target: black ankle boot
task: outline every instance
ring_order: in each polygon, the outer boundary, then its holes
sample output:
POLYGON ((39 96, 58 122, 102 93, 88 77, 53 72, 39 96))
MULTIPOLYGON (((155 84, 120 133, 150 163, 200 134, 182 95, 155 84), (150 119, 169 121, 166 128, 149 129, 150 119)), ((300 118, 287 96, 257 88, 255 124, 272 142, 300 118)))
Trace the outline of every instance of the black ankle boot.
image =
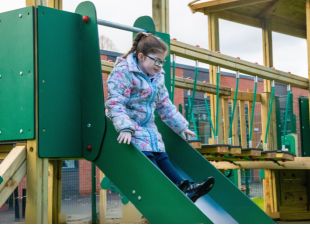
POLYGON ((210 177, 205 180, 206 181, 196 183, 194 182, 190 182, 187 180, 182 181, 178 186, 194 203, 197 199, 206 194, 213 188, 215 181, 214 177, 210 177))

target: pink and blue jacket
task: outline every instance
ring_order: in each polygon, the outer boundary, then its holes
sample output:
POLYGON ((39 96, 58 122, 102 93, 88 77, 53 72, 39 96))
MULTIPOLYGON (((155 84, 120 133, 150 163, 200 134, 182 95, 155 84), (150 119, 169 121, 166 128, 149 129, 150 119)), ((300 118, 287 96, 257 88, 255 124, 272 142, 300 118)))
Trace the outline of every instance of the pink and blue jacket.
POLYGON ((164 152, 165 148, 162 138, 155 124, 154 112, 156 110, 161 119, 176 133, 181 134, 184 130, 188 128, 188 123, 184 117, 180 114, 172 103, 169 98, 168 92, 165 86, 165 79, 163 70, 159 73, 152 76, 145 75, 139 67, 136 56, 132 52, 126 59, 118 57, 114 68, 108 78, 108 97, 105 104, 107 117, 111 119, 117 132, 126 131, 132 132, 132 144, 141 151, 164 152))

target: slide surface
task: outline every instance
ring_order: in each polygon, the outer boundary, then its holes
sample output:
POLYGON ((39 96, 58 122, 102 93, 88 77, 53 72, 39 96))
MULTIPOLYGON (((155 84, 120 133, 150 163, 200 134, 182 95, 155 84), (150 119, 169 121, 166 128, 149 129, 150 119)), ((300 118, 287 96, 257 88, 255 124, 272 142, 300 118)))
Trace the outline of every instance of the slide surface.
POLYGON ((208 195, 204 196, 197 200, 195 204, 190 201, 169 179, 140 152, 131 145, 122 144, 118 144, 116 140, 117 134, 111 122, 107 119, 106 124, 107 127, 101 152, 94 162, 105 174, 151 223, 227 223, 231 224, 238 223, 274 223, 274 221, 269 217, 247 197, 240 191, 219 171, 214 167, 198 152, 194 149, 185 141, 164 124, 160 121, 157 125, 163 136, 167 151, 172 161, 178 169, 182 172, 184 176, 190 178, 195 181, 201 181, 205 179, 209 176, 214 176, 216 180, 215 186, 208 195))

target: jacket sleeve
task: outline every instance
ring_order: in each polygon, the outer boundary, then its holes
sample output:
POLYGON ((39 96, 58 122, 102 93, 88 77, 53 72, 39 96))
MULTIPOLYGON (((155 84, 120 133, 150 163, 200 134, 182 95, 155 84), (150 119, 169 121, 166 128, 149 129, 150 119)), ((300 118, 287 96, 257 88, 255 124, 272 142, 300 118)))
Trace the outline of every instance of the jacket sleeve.
POLYGON ((156 110, 158 113, 163 122, 165 123, 175 132, 179 134, 188 128, 188 123, 187 121, 180 112, 178 112, 175 106, 171 101, 164 81, 164 75, 161 75, 158 85, 158 90, 156 106, 156 110))
POLYGON ((112 121, 115 128, 117 132, 124 131, 129 131, 134 132, 135 130, 134 122, 129 117, 126 109, 126 105, 130 98, 131 88, 131 78, 130 74, 126 68, 122 67, 115 67, 109 76, 107 83, 108 89, 108 96, 105 104, 106 110, 106 114, 112 121))

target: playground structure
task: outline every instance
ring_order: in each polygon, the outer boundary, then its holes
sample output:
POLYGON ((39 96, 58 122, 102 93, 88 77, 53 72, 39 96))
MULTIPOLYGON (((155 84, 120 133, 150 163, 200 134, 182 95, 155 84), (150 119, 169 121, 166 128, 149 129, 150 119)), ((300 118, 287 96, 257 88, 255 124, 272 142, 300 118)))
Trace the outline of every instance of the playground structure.
MULTIPOLYGON (((27 196, 26 221, 35 223, 46 222, 59 222, 60 198, 60 182, 57 177, 61 168, 59 159, 74 158, 85 158, 95 163, 150 222, 157 223, 217 223, 252 222, 272 223, 271 219, 267 216, 232 184, 216 169, 265 168, 265 195, 266 213, 275 218, 280 217, 282 212, 276 197, 280 192, 285 195, 286 191, 281 183, 282 170, 309 170, 309 163, 307 157, 294 157, 301 154, 298 150, 297 139, 293 134, 287 134, 287 122, 291 98, 291 86, 306 89, 310 88, 308 80, 297 76, 253 63, 227 56, 218 52, 218 18, 213 14, 209 14, 209 35, 214 37, 211 42, 211 51, 170 39, 167 33, 157 31, 151 17, 140 17, 131 28, 96 19, 95 7, 89 3, 82 3, 73 14, 40 6, 36 8, 30 7, 1 14, 1 24, 6 31, 0 46, 4 50, 0 58, 7 58, 2 64, 1 81, 0 103, 7 106, 1 113, 0 149, 4 160, 0 166, 0 204, 11 194, 25 174, 27 175, 27 196), (153 33, 169 43, 171 54, 196 60, 195 78, 191 80, 175 76, 175 58, 170 63, 170 54, 164 68, 166 72, 166 85, 172 97, 176 88, 189 89, 186 116, 193 126, 193 130, 197 131, 193 108, 196 91, 207 93, 205 97, 206 107, 212 127, 212 137, 207 144, 195 140, 190 143, 199 151, 195 151, 188 144, 164 125, 158 122, 169 154, 173 161, 194 180, 203 180, 205 171, 216 177, 217 183, 215 189, 199 203, 193 204, 160 172, 141 154, 130 146, 119 146, 116 142, 116 134, 110 122, 105 119, 104 113, 101 71, 108 73, 113 67, 113 63, 99 60, 97 23, 129 30, 133 32, 146 31, 153 33), (239 91, 239 72, 287 84, 288 88, 283 127, 279 142, 276 138, 276 104, 274 104, 274 86, 266 80, 264 93, 257 93, 257 78, 253 79, 254 93, 239 91), (253 121, 256 103, 261 103, 262 119, 262 145, 258 149, 253 143, 253 121), (236 71, 236 89, 231 89, 220 86, 220 67, 236 71), (210 64, 210 84, 198 82, 198 61, 210 64), (19 44, 28 48, 21 54, 17 45, 13 53, 9 40, 13 37, 23 36, 23 41, 19 44), (250 112, 247 127, 244 112, 246 104, 250 112), (146 173, 137 173, 136 167, 145 168, 146 173), (154 183, 159 184, 163 192, 158 197, 158 187, 154 183), (19 76, 6 76, 10 70, 19 76), (181 143, 179 148, 175 150, 175 143, 181 143), (131 174, 130 179, 122 171, 131 174), (238 117, 240 122, 240 133, 238 129, 238 117), (21 28, 12 30, 13 25, 21 28), (10 49, 10 57, 5 57, 10 49), (229 111, 229 101, 233 107, 229 111), (16 92, 11 92, 13 85, 16 92), (243 213, 241 209, 245 209, 247 213, 243 213), (182 207, 176 209, 176 204, 182 207)), ((302 206, 299 210, 306 220, 309 213, 302 206)), ((270 40, 265 50, 270 62, 270 40)), ((303 116, 305 128, 309 118, 303 116)), ((304 193, 302 202, 309 196, 304 193)), ((300 112, 307 113, 306 108, 300 112)), ((310 133, 305 132, 305 138, 310 133)), ((302 154, 307 155, 307 149, 302 154)))

